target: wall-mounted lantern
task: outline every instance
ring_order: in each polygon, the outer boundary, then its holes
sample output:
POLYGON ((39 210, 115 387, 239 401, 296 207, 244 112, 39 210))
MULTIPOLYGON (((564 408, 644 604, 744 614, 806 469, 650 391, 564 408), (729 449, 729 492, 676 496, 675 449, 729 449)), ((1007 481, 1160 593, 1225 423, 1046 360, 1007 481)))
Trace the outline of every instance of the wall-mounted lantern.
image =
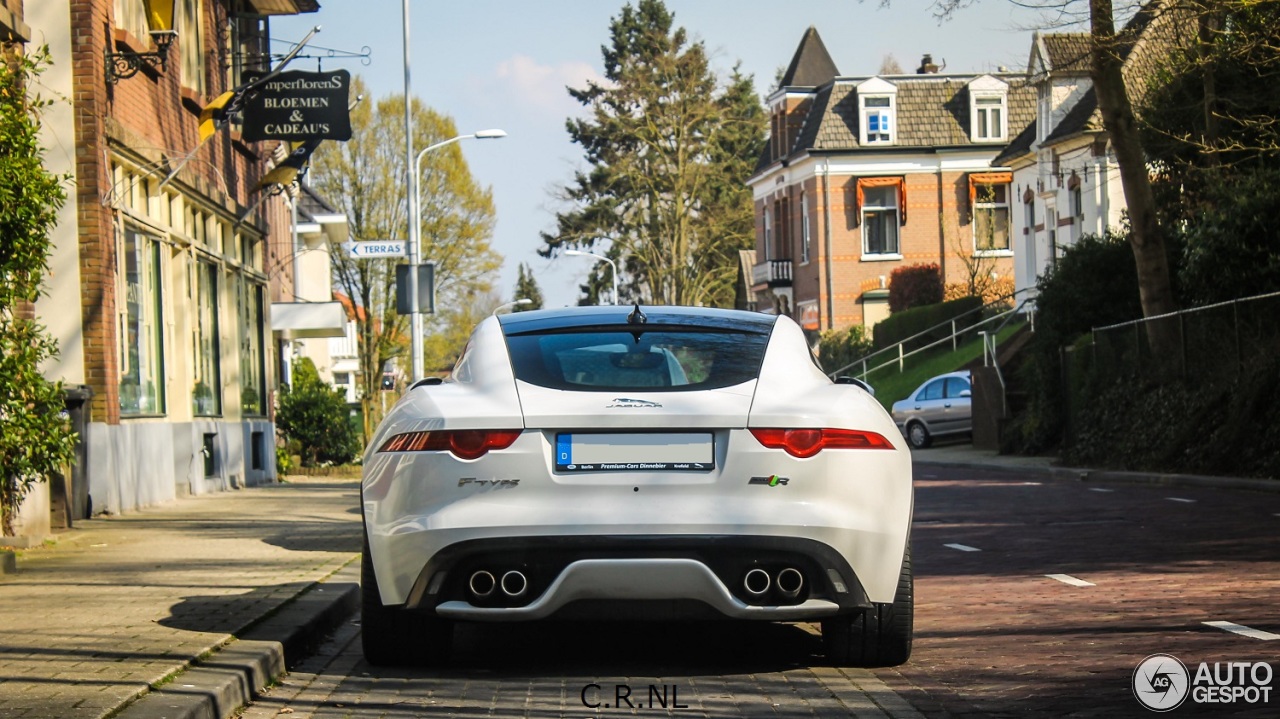
POLYGON ((131 77, 145 66, 157 68, 162 72, 167 69, 167 57, 169 49, 177 34, 174 24, 179 0, 143 0, 150 35, 156 46, 156 52, 128 52, 106 53, 106 79, 109 84, 131 77))

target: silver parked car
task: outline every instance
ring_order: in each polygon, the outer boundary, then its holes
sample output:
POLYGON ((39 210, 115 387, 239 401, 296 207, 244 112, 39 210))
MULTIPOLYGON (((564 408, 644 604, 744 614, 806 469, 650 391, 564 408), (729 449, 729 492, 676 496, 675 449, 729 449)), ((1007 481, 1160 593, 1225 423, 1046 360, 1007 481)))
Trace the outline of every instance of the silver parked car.
POLYGON ((928 447, 934 437, 972 432, 971 391, 971 375, 967 369, 938 376, 927 380, 906 398, 893 404, 891 414, 898 427, 913 448, 919 449, 928 447))

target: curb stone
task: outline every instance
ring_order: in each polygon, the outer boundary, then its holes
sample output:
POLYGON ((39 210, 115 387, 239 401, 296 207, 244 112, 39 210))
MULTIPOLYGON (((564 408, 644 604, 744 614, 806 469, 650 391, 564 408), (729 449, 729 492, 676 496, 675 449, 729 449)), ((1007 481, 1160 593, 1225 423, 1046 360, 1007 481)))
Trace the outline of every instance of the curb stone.
POLYGON ((326 633, 342 623, 356 611, 359 601, 359 561, 353 561, 329 577, 309 587, 279 609, 209 656, 173 677, 171 681, 145 694, 137 700, 107 715, 117 719, 227 719, 283 674, 288 663, 301 659, 326 633))
POLYGON ((1171 487, 1231 489, 1275 493, 1280 493, 1280 480, 1274 480, 1198 475, 1102 470, 1049 466, 1013 465, 987 461, 961 461, 945 460, 939 461, 915 460, 916 465, 955 468, 980 468, 986 470, 1035 474, 1059 480, 1072 480, 1084 482, 1153 485, 1171 487))

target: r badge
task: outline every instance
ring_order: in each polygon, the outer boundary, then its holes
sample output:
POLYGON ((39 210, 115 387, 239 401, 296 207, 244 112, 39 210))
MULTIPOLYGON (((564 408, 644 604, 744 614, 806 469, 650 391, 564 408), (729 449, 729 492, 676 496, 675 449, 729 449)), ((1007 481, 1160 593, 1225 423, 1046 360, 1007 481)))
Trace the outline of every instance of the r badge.
POLYGON ((775 487, 781 485, 787 485, 789 482, 789 478, 781 477, 774 475, 767 477, 751 477, 748 483, 750 485, 766 485, 771 487, 775 487))

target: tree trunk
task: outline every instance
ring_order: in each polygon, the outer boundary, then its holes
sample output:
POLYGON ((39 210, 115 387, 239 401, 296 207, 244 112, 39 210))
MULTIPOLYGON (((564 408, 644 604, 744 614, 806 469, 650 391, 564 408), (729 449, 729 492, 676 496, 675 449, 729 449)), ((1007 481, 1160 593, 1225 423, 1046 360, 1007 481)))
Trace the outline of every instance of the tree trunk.
MULTIPOLYGON (((1144 318, 1175 312, 1178 308, 1173 295, 1165 239, 1156 214, 1156 206, 1145 156, 1134 115, 1125 87, 1119 43, 1116 34, 1111 0, 1090 0, 1094 88, 1105 127, 1115 152, 1123 190, 1131 222, 1130 242, 1136 262, 1141 305, 1144 318)), ((1146 328, 1152 356, 1158 358, 1181 357, 1179 324, 1172 321, 1147 322, 1146 328)))

